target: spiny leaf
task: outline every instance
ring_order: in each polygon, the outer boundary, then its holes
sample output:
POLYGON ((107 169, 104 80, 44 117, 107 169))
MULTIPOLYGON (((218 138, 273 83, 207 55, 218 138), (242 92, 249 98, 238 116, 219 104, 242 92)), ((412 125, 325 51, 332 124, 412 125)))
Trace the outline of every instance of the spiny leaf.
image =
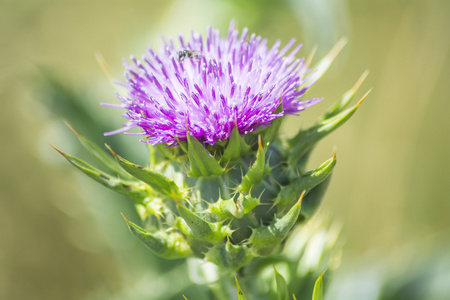
POLYGON ((336 115, 329 119, 324 120, 319 122, 310 128, 306 130, 301 130, 295 137, 288 141, 291 147, 290 152, 288 158, 288 164, 292 166, 296 164, 299 159, 314 145, 321 139, 345 123, 353 114, 364 100, 371 90, 369 90, 361 99, 357 104, 350 108, 336 115))
POLYGON ((336 44, 330 51, 317 65, 312 68, 311 74, 307 79, 303 85, 302 83, 302 87, 311 85, 312 84, 318 80, 328 69, 336 57, 342 49, 346 44, 347 42, 347 38, 343 37, 336 44))
POLYGON ((253 244, 253 249, 258 253, 265 248, 268 248, 267 251, 263 251, 264 253, 270 250, 273 246, 278 244, 285 239, 290 230, 296 222, 300 213, 301 209, 301 203, 304 196, 306 192, 303 192, 295 205, 281 218, 274 220, 270 225, 266 226, 262 226, 253 230, 252 234, 249 239, 250 243, 253 244))
MULTIPOLYGON (((190 232, 182 232, 187 235, 191 235, 196 238, 200 240, 212 243, 216 243, 224 239, 227 235, 231 233, 228 227, 224 226, 220 223, 211 223, 204 220, 184 206, 182 205, 177 205, 178 211, 185 222, 185 224, 190 230, 190 232)), ((181 225, 179 230, 186 231, 186 227, 183 225, 181 225)))
POLYGON ((147 168, 134 164, 123 158, 117 154, 107 145, 106 145, 116 159, 120 166, 127 172, 136 178, 146 183, 152 187, 156 191, 168 196, 175 198, 182 198, 181 194, 178 187, 173 180, 170 179, 163 175, 153 171, 147 168))
POLYGON ((229 240, 223 244, 216 245, 209 249, 205 256, 207 260, 214 263, 221 268, 236 271, 248 264, 250 260, 254 257, 247 246, 243 245, 233 245, 229 240))
POLYGON ((235 160, 239 158, 241 153, 240 144, 240 137, 238 129, 236 123, 233 128, 232 132, 225 150, 221 159, 222 162, 227 162, 231 160, 235 160))
POLYGON ((89 151, 92 155, 106 167, 110 170, 114 172, 124 178, 131 179, 132 177, 122 169, 112 157, 108 153, 91 141, 82 135, 72 125, 65 121, 66 127, 67 125, 77 137, 85 149, 89 151))
POLYGON ((364 81, 367 76, 369 72, 366 70, 361 76, 352 88, 345 93, 344 94, 339 101, 329 108, 327 112, 318 120, 319 122, 324 120, 329 119, 341 112, 343 111, 343 110, 349 103, 353 98, 357 91, 364 81))
POLYGON ((323 300, 323 280, 322 278, 326 270, 324 271, 323 271, 316 281, 315 284, 313 292, 312 300, 323 300))
POLYGON ((142 199, 147 196, 148 192, 143 186, 136 182, 131 182, 123 181, 118 178, 105 173, 101 171, 80 159, 73 156, 66 154, 53 146, 51 146, 63 156, 73 165, 88 176, 106 187, 116 192, 123 194, 129 195, 137 199, 142 199))
POLYGON ((272 267, 274 268, 276 281, 277 287, 277 299, 280 300, 289 300, 289 294, 287 285, 286 281, 283 276, 279 273, 277 271, 275 268, 276 267, 272 267))
POLYGON ((158 233, 153 234, 146 231, 137 225, 130 221, 122 214, 132 234, 140 240, 145 245, 156 254, 164 258, 169 259, 175 259, 180 258, 187 257, 192 255, 192 251, 188 243, 183 236, 177 233, 166 234, 158 233))
POLYGON ((260 135, 258 138, 258 150, 256 156, 256 160, 253 164, 248 170, 246 174, 243 178, 238 188, 238 192, 247 192, 251 189, 253 185, 260 183, 261 181, 269 171, 268 167, 265 163, 265 151, 262 146, 260 135))
POLYGON ((277 205, 282 209, 289 206, 298 199, 299 195, 304 191, 307 193, 315 187, 326 179, 332 172, 336 164, 336 154, 334 151, 333 157, 326 161, 314 170, 307 173, 299 177, 292 182, 288 185, 282 187, 276 201, 277 205))
POLYGON ((224 170, 219 163, 215 158, 211 156, 201 143, 194 137, 187 133, 188 147, 188 156, 190 163, 190 171, 189 176, 196 177, 205 176, 205 177, 224 174, 224 170))

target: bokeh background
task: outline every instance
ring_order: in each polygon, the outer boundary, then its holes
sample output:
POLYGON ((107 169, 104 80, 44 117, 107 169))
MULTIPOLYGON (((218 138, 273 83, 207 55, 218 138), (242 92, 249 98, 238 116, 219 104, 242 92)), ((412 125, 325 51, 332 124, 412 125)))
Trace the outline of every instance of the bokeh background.
POLYGON ((342 223, 343 254, 341 267, 328 287, 328 299, 424 299, 450 299, 450 178, 448 170, 450 166, 450 1, 442 0, 278 0, 192 0, 149 1, 85 0, 73 1, 39 0, 0 0, 0 11, 0 299, 181 299, 181 291, 188 293, 195 288, 186 277, 185 265, 175 262, 162 262, 137 243, 128 232, 119 212, 133 216, 133 208, 126 201, 83 177, 51 148, 49 143, 83 158, 87 157, 62 121, 67 120, 85 134, 101 143, 108 142, 139 162, 145 163, 145 148, 130 136, 103 137, 101 133, 121 127, 120 111, 99 106, 100 102, 116 103, 110 78, 106 77, 96 61, 96 54, 101 53, 108 65, 113 78, 119 80, 123 78, 122 58, 143 53, 148 45, 159 47, 161 35, 189 34, 190 28, 204 34, 208 24, 225 31, 231 19, 236 20, 239 29, 245 28, 268 38, 271 45, 278 38, 285 44, 292 36, 304 44, 301 55, 306 56, 317 45, 316 61, 328 51, 340 37, 347 36, 349 42, 325 76, 311 89, 310 96, 325 97, 322 102, 284 124, 283 135, 292 135, 302 126, 306 127, 355 82, 367 68, 370 72, 357 97, 373 87, 373 91, 348 123, 321 142, 311 161, 311 167, 330 157, 333 147, 337 146, 338 162, 331 185, 321 210, 342 223), (164 296, 157 293, 169 290, 164 296))

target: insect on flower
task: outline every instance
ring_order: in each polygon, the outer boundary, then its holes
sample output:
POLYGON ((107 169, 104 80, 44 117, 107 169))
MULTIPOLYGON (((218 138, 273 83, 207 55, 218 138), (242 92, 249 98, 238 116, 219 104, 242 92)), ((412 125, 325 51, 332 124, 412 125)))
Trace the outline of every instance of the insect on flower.
POLYGON ((178 58, 181 63, 185 58, 196 59, 203 53, 200 51, 193 50, 193 51, 186 49, 185 50, 179 51, 178 54, 178 58))

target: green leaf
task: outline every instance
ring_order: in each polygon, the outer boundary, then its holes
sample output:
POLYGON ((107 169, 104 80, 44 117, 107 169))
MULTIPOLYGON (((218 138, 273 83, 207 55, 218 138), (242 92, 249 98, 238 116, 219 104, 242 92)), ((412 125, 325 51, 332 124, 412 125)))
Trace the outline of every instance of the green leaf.
POLYGON ((224 226, 220 223, 211 223, 204 220, 184 206, 182 205, 177 205, 177 208, 180 215, 184 220, 184 224, 179 225, 180 230, 184 231, 183 233, 187 235, 191 235, 196 238, 200 240, 212 243, 216 243, 224 239, 231 232, 227 226, 224 226), (190 230, 191 231, 186 231, 186 225, 190 230))
POLYGON ((249 243, 253 244, 253 248, 257 254, 265 254, 270 253, 271 249, 280 243, 285 239, 289 232, 296 222, 299 216, 301 209, 301 203, 304 196, 306 192, 303 192, 295 205, 281 218, 275 219, 270 225, 266 226, 262 226, 253 230, 252 234, 249 239, 249 243))
POLYGON ((315 283, 314 289, 313 291, 312 300, 323 300, 323 280, 322 278, 325 272, 324 270, 321 275, 318 278, 315 283))
POLYGON ((326 179, 332 172, 336 164, 336 154, 334 153, 332 158, 331 158, 326 161, 313 171, 308 172, 302 176, 294 180, 289 184, 282 187, 279 193, 277 198, 276 203, 280 209, 283 209, 290 206, 295 201, 299 198, 300 194, 304 191, 307 193, 326 179))
POLYGON ((178 187, 173 180, 170 179, 163 175, 153 171, 149 169, 132 163, 123 158, 117 154, 107 145, 106 145, 116 159, 120 166, 127 172, 136 178, 144 182, 150 186, 156 191, 173 198, 182 198, 182 194, 180 192, 178 187))
POLYGON ((239 158, 241 153, 240 144, 240 135, 236 123, 233 128, 232 132, 225 150, 221 159, 222 162, 227 162, 231 160, 235 160, 239 158))
POLYGON ((132 234, 157 255, 167 259, 176 259, 181 258, 188 257, 192 255, 192 251, 188 243, 181 234, 177 233, 171 233, 167 234, 161 233, 157 233, 153 234, 146 231, 137 225, 126 219, 122 214, 132 234))
POLYGON ((308 220, 312 217, 319 207, 322 200, 331 181, 331 173, 326 179, 311 190, 306 194, 304 199, 302 205, 301 217, 305 219, 302 220, 308 220))
POLYGON ((289 300, 289 296, 288 287, 286 281, 283 276, 279 273, 277 271, 275 268, 276 267, 272 267, 274 268, 276 281, 277 287, 277 299, 280 300, 289 300))
POLYGON ((306 87, 312 84, 322 77, 322 76, 328 69, 331 65, 334 60, 342 49, 346 44, 348 40, 344 37, 342 37, 330 51, 317 65, 312 68, 311 67, 310 75, 305 82, 305 83, 302 84, 300 88, 302 87, 306 87))
POLYGON ((367 76, 369 72, 365 71, 358 80, 352 88, 345 93, 344 94, 339 101, 329 108, 325 114, 320 118, 319 117, 319 121, 321 121, 332 118, 333 117, 339 113, 343 111, 343 110, 349 103, 353 98, 357 91, 364 81, 367 76))
POLYGON ((241 288, 237 279, 237 277, 235 277, 237 289, 238 296, 238 300, 246 300, 246 298, 241 288))
POLYGON ((79 140, 85 149, 89 151, 92 155, 106 167, 110 170, 123 177, 129 179, 133 178, 121 168, 113 158, 108 153, 91 141, 82 135, 71 125, 67 122, 64 123, 72 130, 79 140))
POLYGON ((321 139, 345 123, 353 114, 357 109, 368 94, 371 91, 369 90, 356 105, 336 115, 329 119, 324 120, 317 123, 310 128, 306 130, 301 130, 295 137, 288 141, 289 145, 291 146, 288 158, 288 164, 293 167, 303 155, 313 146, 321 139))
POLYGON ((137 199, 141 199, 145 198, 148 194, 148 192, 144 186, 136 182, 130 182, 124 181, 118 178, 105 173, 99 170, 78 158, 67 154, 52 146, 56 150, 63 156, 73 165, 88 176, 104 186, 116 192, 127 195, 131 196, 137 199))
POLYGON ((261 181, 267 174, 270 170, 265 164, 265 152, 262 146, 260 135, 258 138, 258 150, 256 155, 256 159, 252 166, 248 170, 246 174, 242 179, 241 183, 238 188, 238 192, 247 192, 251 189, 253 185, 260 183, 261 181))
POLYGON ((225 243, 216 245, 209 249, 206 255, 206 259, 211 262, 212 262, 221 268, 224 269, 236 271, 248 264, 253 257, 254 257, 247 246, 243 245, 233 245, 229 240, 225 243))
MULTIPOLYGON (((279 117, 271 121, 272 124, 269 126, 267 128, 264 132, 263 137, 263 144, 266 148, 267 147, 279 136, 279 129, 280 129, 283 118, 284 117, 279 117)), ((282 98, 280 96, 280 101, 278 106, 275 112, 275 114, 279 114, 279 113, 283 112, 282 98)))
POLYGON ((190 163, 190 171, 189 176, 196 177, 204 176, 206 177, 211 176, 220 175, 224 174, 224 170, 219 163, 215 158, 211 156, 201 143, 194 137, 187 133, 188 145, 188 156, 190 163))

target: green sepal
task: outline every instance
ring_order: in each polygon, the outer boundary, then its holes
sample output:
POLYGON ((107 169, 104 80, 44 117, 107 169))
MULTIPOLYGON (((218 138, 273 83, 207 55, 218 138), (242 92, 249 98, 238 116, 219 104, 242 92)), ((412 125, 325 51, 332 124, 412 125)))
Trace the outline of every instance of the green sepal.
POLYGON ((270 225, 266 226, 262 226, 253 230, 252 234, 249 239, 249 241, 253 246, 252 250, 255 250, 256 254, 263 255, 271 254, 270 253, 274 246, 279 244, 285 239, 289 232, 296 222, 299 216, 301 209, 301 203, 304 196, 305 192, 303 192, 297 202, 283 217, 275 219, 270 225))
POLYGON ((320 140, 327 135, 342 125, 350 118, 360 105, 370 91, 369 90, 357 104, 350 108, 332 117, 332 118, 317 122, 317 123, 310 128, 306 130, 302 130, 293 138, 288 141, 290 147, 290 151, 288 157, 288 165, 294 166, 303 155, 313 146, 320 140))
MULTIPOLYGON (((267 128, 264 132, 263 136, 262 141, 264 147, 268 147, 279 135, 279 129, 280 129, 283 118, 284 117, 279 117, 271 121, 272 124, 269 126, 267 128)), ((279 113, 283 112, 282 98, 280 96, 280 101, 278 106, 275 112, 275 114, 279 114, 279 113)))
POLYGON ((346 44, 347 40, 345 37, 340 39, 327 55, 320 60, 315 66, 311 68, 310 74, 307 79, 299 88, 306 87, 311 85, 315 82, 322 77, 322 76, 328 69, 331 65, 334 60, 339 53, 346 44))
POLYGON ((85 137, 79 132, 71 125, 67 122, 64 123, 68 126, 77 137, 85 149, 91 153, 94 157, 106 167, 110 170, 124 178, 132 180, 132 177, 121 168, 117 163, 107 152, 85 137))
POLYGON ((183 197, 177 186, 174 181, 159 173, 135 164, 130 162, 117 154, 107 145, 106 145, 122 168, 131 175, 152 187, 156 191, 163 194, 173 198, 178 198, 178 199, 183 197))
POLYGON ((177 208, 180 215, 184 221, 183 223, 179 218, 179 227, 182 232, 187 235, 206 242, 215 243, 219 242, 224 239, 227 235, 231 234, 231 230, 226 226, 220 223, 211 223, 204 220, 184 206, 182 205, 177 205, 177 208))
POLYGON ((292 181, 291 183, 287 185, 282 187, 279 193, 277 198, 276 203, 280 210, 290 206, 295 202, 303 191, 309 192, 315 187, 326 179, 332 172, 336 164, 336 156, 334 152, 334 156, 323 163, 317 168, 292 181))
POLYGON ((346 92, 344 94, 339 101, 337 101, 334 105, 329 108, 325 114, 321 117, 320 117, 318 121, 322 121, 333 117, 344 110, 345 108, 350 102, 364 81, 368 74, 368 71, 365 71, 358 80, 353 87, 346 92))
POLYGON ((118 178, 105 173, 101 171, 80 159, 73 156, 67 154, 54 147, 53 148, 57 151, 69 161, 73 165, 85 174, 94 180, 106 187, 116 192, 127 195, 131 196, 136 199, 140 199, 141 200, 148 196, 148 191, 145 186, 136 182, 130 182, 124 181, 118 178))
POLYGON ((205 256, 207 261, 212 262, 221 268, 236 271, 248 264, 253 257, 254 257, 248 247, 244 245, 234 245, 228 241, 222 244, 216 245, 208 250, 205 256))
POLYGON ((235 277, 236 284, 237 288, 238 300, 246 300, 246 298, 241 288, 237 279, 237 277, 235 277))
POLYGON ((274 268, 276 282, 277 288, 277 300, 289 300, 289 294, 288 287, 286 281, 283 276, 279 273, 277 271, 275 268, 276 267, 272 267, 274 268))
POLYGON ((153 234, 146 231, 137 225, 128 220, 122 215, 127 223, 128 226, 131 233, 157 255, 167 259, 175 259, 187 257, 192 256, 192 251, 188 243, 181 234, 173 232, 167 234, 165 233, 157 233, 153 234))
POLYGON ((240 144, 241 144, 240 139, 240 135, 236 123, 233 128, 232 132, 227 145, 221 158, 221 162, 226 162, 236 160, 240 157, 241 153, 240 144))
POLYGON ((325 272, 326 271, 323 271, 316 281, 315 284, 312 297, 312 300, 323 300, 323 276, 325 272))
POLYGON ((262 179, 270 172, 270 168, 265 165, 265 151, 262 146, 261 141, 261 136, 258 139, 258 150, 256 155, 256 159, 252 166, 248 170, 246 174, 242 179, 241 183, 238 188, 238 191, 246 193, 255 185, 261 182, 262 179))
POLYGON ((202 144, 194 137, 187 133, 188 147, 188 156, 190 163, 190 171, 188 175, 192 177, 198 177, 202 176, 206 177, 210 176, 221 175, 225 173, 224 169, 220 165, 220 164, 215 158, 211 156, 202 144))

